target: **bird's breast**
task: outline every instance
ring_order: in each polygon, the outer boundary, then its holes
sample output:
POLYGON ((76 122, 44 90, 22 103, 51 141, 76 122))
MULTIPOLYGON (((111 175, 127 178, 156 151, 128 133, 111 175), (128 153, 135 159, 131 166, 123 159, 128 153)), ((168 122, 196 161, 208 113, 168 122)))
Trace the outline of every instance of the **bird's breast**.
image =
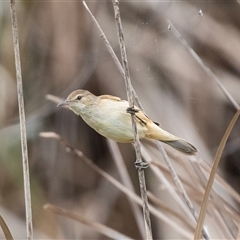
MULTIPOLYGON (((124 101, 104 101, 95 108, 92 108, 84 111, 81 116, 85 122, 99 133, 104 136, 118 142, 132 142, 134 137, 133 134, 131 117, 129 113, 125 112, 128 106, 128 102, 124 101)), ((145 134, 147 130, 145 126, 139 124, 137 125, 138 129, 139 137, 141 138, 145 137, 145 134)))

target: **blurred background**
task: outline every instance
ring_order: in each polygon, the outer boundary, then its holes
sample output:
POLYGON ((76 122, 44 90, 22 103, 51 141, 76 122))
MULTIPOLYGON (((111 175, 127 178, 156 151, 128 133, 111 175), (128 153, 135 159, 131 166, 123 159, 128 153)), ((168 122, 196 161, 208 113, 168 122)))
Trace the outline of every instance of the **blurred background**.
MULTIPOLYGON (((124 80, 106 48, 100 34, 83 5, 81 1, 30 1, 24 2, 18 1, 17 11, 27 129, 33 212, 33 218, 35 237, 57 239, 106 239, 106 237, 81 224, 55 215, 43 209, 43 204, 50 203, 111 227, 135 239, 141 238, 138 228, 126 196, 75 156, 69 153, 54 139, 41 138, 38 133, 49 131, 58 133, 72 146, 79 149, 102 169, 119 180, 118 171, 112 159, 114 154, 110 152, 108 142, 84 123, 81 118, 66 109, 55 108, 57 104, 46 99, 48 93, 65 99, 72 91, 81 88, 86 89, 97 95, 110 94, 126 99, 124 80)), ((182 42, 183 38, 221 82, 236 102, 240 103, 240 27, 240 6, 237 1, 205 2, 193 1, 169 2, 129 1, 120 3, 120 8, 132 83, 148 116, 160 123, 162 128, 189 141, 200 149, 197 158, 211 164, 222 137, 236 110, 211 77, 196 60, 182 42), (175 29, 180 33, 181 37, 177 35, 175 29), (168 20, 173 24, 170 28, 168 20)), ((15 72, 9 2, 0 2, 0 179, 0 213, 5 220, 16 239, 25 238, 25 215, 17 91, 15 72)), ((239 179, 240 173, 239 159, 240 155, 240 122, 238 121, 228 141, 222 157, 219 173, 236 191, 240 191, 239 179)), ((119 47, 113 9, 111 1, 99 2, 86 1, 89 7, 98 21, 115 52, 120 59, 119 47)), ((131 144, 118 144, 121 153, 137 193, 139 194, 137 173, 134 166, 135 154, 131 144)), ((155 238, 182 238, 175 231, 169 232, 167 226, 153 218, 153 233, 155 238)), ((159 182, 152 176, 151 171, 147 170, 147 185, 152 192, 164 194, 164 184, 159 182)), ((162 200, 171 204, 172 200, 167 193, 162 200)), ((173 150, 167 148, 176 160, 179 155, 173 150)), ((191 170, 184 169, 186 177, 191 170)), ((184 155, 184 162, 189 161, 184 155)))

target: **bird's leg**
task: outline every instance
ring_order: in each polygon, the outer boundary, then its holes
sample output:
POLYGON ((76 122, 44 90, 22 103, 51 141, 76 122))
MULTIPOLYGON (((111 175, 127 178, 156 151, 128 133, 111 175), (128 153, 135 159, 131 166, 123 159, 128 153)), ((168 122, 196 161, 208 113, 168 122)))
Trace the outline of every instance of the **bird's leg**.
POLYGON ((138 170, 142 170, 148 168, 149 164, 146 162, 135 162, 134 165, 135 163, 135 168, 138 170))
MULTIPOLYGON (((143 120, 137 116, 135 114, 139 112, 141 110, 134 108, 134 106, 130 107, 129 106, 126 110, 126 112, 132 114, 130 115, 135 115, 138 120, 139 120, 141 124, 146 125, 147 123, 143 120)), ((135 164, 136 169, 140 171, 141 170, 148 168, 149 164, 146 162, 140 161, 142 162, 137 161, 133 164, 135 164)))
POLYGON ((143 120, 137 116, 135 117, 140 121, 142 125, 147 125, 147 122, 143 120))
POLYGON ((126 110, 126 112, 136 116, 136 117, 140 122, 142 125, 147 125, 146 121, 143 120, 136 115, 134 114, 137 113, 141 110, 134 108, 134 106, 132 107, 128 107, 126 110))
POLYGON ((134 114, 140 111, 139 109, 134 108, 134 106, 130 107, 129 106, 126 110, 127 113, 134 114))

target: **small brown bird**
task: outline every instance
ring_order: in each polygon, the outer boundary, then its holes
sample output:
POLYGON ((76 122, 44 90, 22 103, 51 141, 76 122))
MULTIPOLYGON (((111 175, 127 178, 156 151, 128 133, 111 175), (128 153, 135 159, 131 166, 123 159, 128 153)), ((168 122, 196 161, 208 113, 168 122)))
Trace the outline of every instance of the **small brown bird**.
MULTIPOLYGON (((87 124, 103 136, 118 142, 127 143, 132 143, 134 138, 133 134, 131 117, 127 110, 129 107, 129 102, 114 96, 106 95, 96 96, 89 92, 90 91, 80 89, 71 93, 63 103, 58 104, 58 106, 68 106, 75 114, 80 115, 87 124)), ((183 139, 175 136, 160 128, 158 124, 149 119, 140 109, 134 107, 138 132, 139 136, 139 139, 146 138, 154 139, 163 142, 180 151, 186 154, 191 155, 195 154, 197 150, 194 146, 183 139)))

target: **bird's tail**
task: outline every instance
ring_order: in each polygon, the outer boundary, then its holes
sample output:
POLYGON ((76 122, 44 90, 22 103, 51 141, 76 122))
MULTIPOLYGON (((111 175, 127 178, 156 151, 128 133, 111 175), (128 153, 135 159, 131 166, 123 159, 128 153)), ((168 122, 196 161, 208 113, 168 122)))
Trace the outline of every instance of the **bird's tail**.
POLYGON ((188 155, 193 155, 197 153, 199 151, 194 146, 183 139, 176 139, 178 140, 168 141, 161 141, 169 145, 179 151, 188 155))
POLYGON ((189 143, 185 140, 181 138, 179 138, 162 129, 158 126, 152 122, 152 125, 150 122, 147 126, 149 131, 147 133, 146 137, 153 139, 155 139, 167 144, 179 151, 186 154, 191 155, 193 155, 197 153, 197 149, 193 145, 189 143))

